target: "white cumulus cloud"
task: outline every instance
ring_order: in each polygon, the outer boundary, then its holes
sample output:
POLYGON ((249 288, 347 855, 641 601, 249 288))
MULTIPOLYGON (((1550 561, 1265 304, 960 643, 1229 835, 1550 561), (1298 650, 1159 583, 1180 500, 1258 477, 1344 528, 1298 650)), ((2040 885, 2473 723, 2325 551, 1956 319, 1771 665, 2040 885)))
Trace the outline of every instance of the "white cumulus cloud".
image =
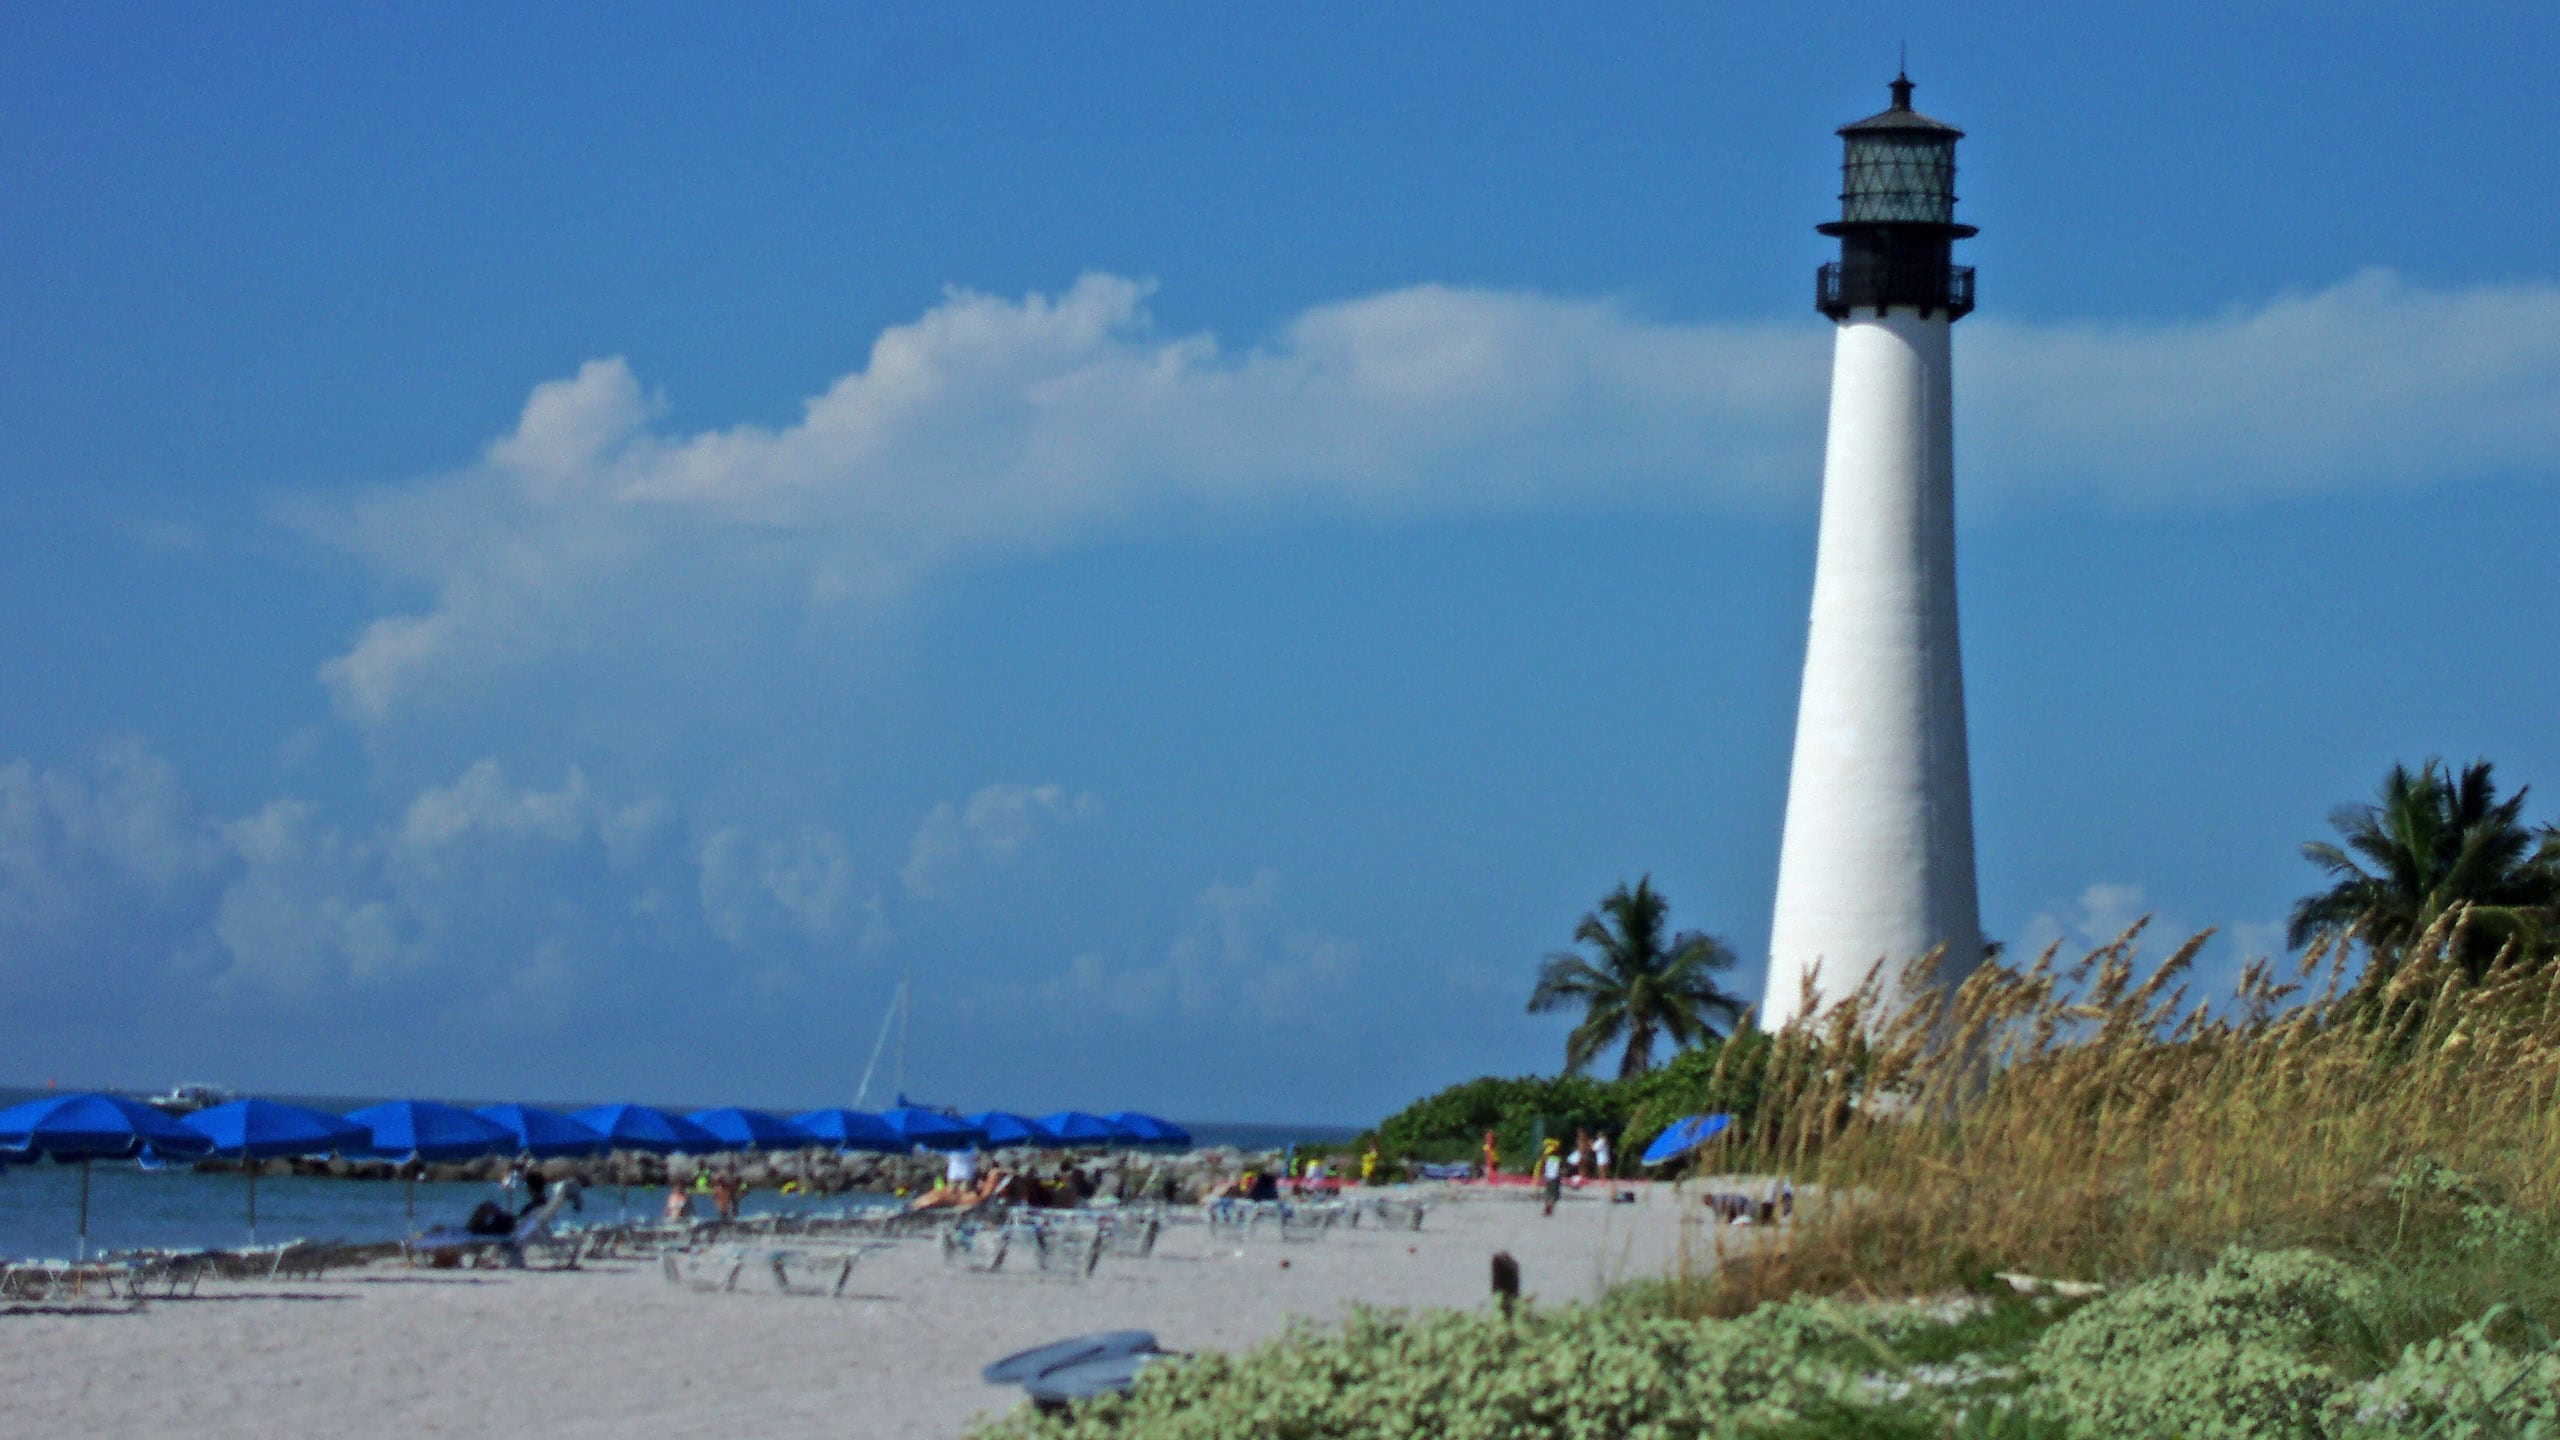
MULTIPOLYGON (((804 403, 797 423, 673 433, 652 427, 659 408, 619 358, 535 388, 515 426, 463 472, 381 488, 351 505, 305 505, 298 522, 417 594, 419 604, 376 619, 320 674, 348 715, 379 722, 420 699, 638 630, 632 654, 680 637, 702 651, 737 642, 740 613, 779 609, 787 616, 900 594, 936 571, 1187 520, 1322 513, 1391 519, 1586 507, 1690 508, 1802 502, 1818 477, 1828 335, 1821 322, 1667 324, 1614 301, 1427 285, 1312 307, 1249 348, 1157 329, 1141 281, 1089 274, 1060 295, 1006 299, 961 290, 876 338, 864 363, 804 403)), ((2491 473, 2560 471, 2560 287, 2545 282, 2429 290, 2379 272, 2195 320, 2085 324, 1974 317, 1959 330, 1958 427, 1964 490, 1976 502, 2220 503, 2341 488, 2416 485, 2491 473)))
POLYGON ((1101 802, 1089 793, 1069 793, 1063 786, 1053 784, 993 784, 980 788, 963 806, 941 801, 928 813, 912 839, 901 877, 908 893, 922 899, 945 898, 972 872, 1002 870, 1020 861, 1044 834, 1100 816, 1101 802))

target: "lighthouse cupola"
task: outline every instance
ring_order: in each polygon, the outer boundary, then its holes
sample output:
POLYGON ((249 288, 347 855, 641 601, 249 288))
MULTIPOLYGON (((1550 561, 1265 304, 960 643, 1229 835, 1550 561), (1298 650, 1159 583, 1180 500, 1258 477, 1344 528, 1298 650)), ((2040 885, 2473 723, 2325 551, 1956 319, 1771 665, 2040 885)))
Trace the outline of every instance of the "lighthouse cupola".
POLYGON ((1951 263, 1951 241, 1978 233, 1954 220, 1955 145, 1964 132, 1911 108, 1912 81, 1900 74, 1891 84, 1892 104, 1885 111, 1838 129, 1844 143, 1841 219, 1816 228, 1841 240, 1841 257, 1818 272, 1817 308, 1837 321, 1863 309, 1879 314, 1897 305, 1958 319, 1973 308, 1974 271, 1951 263))

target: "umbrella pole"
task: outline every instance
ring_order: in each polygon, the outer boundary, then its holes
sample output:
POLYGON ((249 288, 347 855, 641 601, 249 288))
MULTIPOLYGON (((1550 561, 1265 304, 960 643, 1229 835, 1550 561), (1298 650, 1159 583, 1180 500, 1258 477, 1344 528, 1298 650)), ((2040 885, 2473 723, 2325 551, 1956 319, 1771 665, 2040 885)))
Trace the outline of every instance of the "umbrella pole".
POLYGON ((256 1244, 257 1211, 256 1206, 258 1170, 258 1162, 253 1158, 244 1157, 244 1171, 247 1187, 247 1233, 249 1246, 254 1248, 256 1244))
POLYGON ((413 1169, 404 1166, 404 1182, 407 1227, 414 1235, 415 1231, 415 1187, 416 1179, 413 1169))
POLYGON ((91 1158, 84 1155, 81 1160, 81 1175, 79 1193, 77 1261, 85 1265, 88 1237, 88 1217, 90 1189, 91 1158))

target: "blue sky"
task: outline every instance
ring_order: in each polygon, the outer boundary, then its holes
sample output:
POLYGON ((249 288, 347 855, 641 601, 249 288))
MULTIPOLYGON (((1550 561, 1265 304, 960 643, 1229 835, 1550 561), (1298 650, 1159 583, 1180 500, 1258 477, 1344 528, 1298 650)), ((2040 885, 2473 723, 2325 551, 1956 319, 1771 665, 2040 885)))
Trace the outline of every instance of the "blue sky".
POLYGON ((802 1105, 845 1099, 900 972, 917 983, 911 1089, 972 1107, 1141 1106, 1198 1118, 1359 1122, 1453 1078, 1552 1067, 1564 1024, 1520 1013, 1535 962, 1613 882, 1645 873, 1750 961, 1765 943, 1810 570, 1828 328, 1808 303, 1844 122, 1873 111, 1906 39, 1921 108, 1966 127, 1960 184, 1983 305, 1957 332, 1960 543, 1985 922, 2012 943, 2086 938, 2145 912, 2259 949, 2311 875, 2295 848, 2396 758, 2493 756, 2511 781, 2558 785, 2560 263, 2546 9, 1835 6, 1812 18, 1683 5, 1568 18, 1545 8, 636 8, 384 16, 319 7, 0 14, 0 674, 0 1079, 802 1105))

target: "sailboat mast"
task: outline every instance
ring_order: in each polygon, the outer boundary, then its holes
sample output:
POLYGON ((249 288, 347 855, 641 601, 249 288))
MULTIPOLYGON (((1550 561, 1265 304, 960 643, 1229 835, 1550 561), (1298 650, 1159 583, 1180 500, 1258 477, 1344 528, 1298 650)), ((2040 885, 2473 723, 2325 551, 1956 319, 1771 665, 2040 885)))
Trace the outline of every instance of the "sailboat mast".
POLYGON ((884 1012, 881 1025, 853 1101, 853 1107, 859 1109, 863 1107, 893 1026, 897 1026, 901 1037, 897 1080, 902 1091, 904 1079, 904 1057, 905 1047, 903 1018, 906 1005, 909 981, 904 975, 890 1005, 884 1012))

